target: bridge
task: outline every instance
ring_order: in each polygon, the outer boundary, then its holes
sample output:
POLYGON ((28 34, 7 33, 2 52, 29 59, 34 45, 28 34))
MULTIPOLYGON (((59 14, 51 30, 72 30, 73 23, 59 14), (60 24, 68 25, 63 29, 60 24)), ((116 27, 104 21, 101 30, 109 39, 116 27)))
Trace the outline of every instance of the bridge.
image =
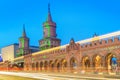
MULTIPOLYGON (((1 62, 0 65, 1 70, 16 70, 33 71, 52 71, 57 72, 55 71, 62 72, 79 72, 83 71, 88 72, 101 72, 108 73, 112 72, 111 67, 111 58, 115 55, 117 59, 117 64, 119 64, 120 64, 120 54, 119 56, 120 50, 120 42, 119 38, 120 34, 120 31, 116 31, 116 32, 111 33, 99 36, 95 36, 95 37, 79 41, 75 42, 73 41, 75 40, 71 40, 70 43, 65 45, 49 49, 33 53, 30 53, 26 55, 19 57, 18 57, 13 60, 9 61, 1 62), (17 66, 17 68, 15 64, 19 65, 17 66), (14 67, 11 67, 12 66, 14 67)), ((118 66, 118 72, 119 70, 119 65, 118 66)))

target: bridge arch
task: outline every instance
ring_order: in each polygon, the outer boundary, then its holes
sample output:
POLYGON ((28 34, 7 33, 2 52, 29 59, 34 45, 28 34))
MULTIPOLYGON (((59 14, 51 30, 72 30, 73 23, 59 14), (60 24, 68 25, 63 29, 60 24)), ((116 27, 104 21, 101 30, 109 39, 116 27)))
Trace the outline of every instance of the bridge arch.
POLYGON ((89 56, 86 55, 82 57, 82 69, 86 69, 90 68, 90 60, 89 56))
POLYGON ((35 63, 33 61, 32 65, 32 69, 34 72, 35 68, 35 63))
POLYGON ((38 71, 39 67, 38 62, 36 62, 36 71, 38 71))
POLYGON ((65 58, 60 61, 61 63, 61 71, 63 72, 67 71, 67 66, 68 64, 66 59, 65 58))
POLYGON ((44 70, 43 69, 43 62, 41 60, 40 65, 40 71, 44 70))
POLYGON ((45 61, 44 64, 44 70, 47 71, 48 69, 48 61, 45 61))
POLYGON ((50 71, 54 71, 54 62, 55 61, 51 60, 50 59, 49 64, 50 71))
MULTIPOLYGON (((116 54, 114 53, 108 53, 106 56, 105 60, 106 62, 106 67, 108 71, 111 71, 112 67, 112 59, 114 55, 117 59, 118 59, 116 54)), ((117 63, 118 63, 118 62, 117 61, 117 63)))
POLYGON ((100 69, 101 69, 102 65, 102 56, 98 54, 96 54, 94 55, 92 61, 93 59, 93 66, 95 70, 100 69))
POLYGON ((77 59, 74 57, 73 56, 70 60, 70 67, 71 71, 77 70, 78 66, 77 59))

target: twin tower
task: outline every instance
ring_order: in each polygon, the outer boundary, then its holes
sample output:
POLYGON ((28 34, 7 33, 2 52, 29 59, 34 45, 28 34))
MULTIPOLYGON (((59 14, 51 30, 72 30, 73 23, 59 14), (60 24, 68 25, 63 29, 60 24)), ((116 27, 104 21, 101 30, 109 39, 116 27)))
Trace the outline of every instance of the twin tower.
MULTIPOLYGON (((56 24, 57 23, 53 22, 50 10, 50 2, 48 5, 48 12, 47 19, 43 24, 43 39, 39 40, 40 48, 40 50, 43 50, 55 47, 60 46, 61 40, 57 38, 56 29, 56 24)), ((25 25, 23 25, 23 30, 22 37, 19 38, 19 42, 20 40, 19 45, 19 49, 18 54, 22 56, 23 55, 29 53, 30 53, 29 44, 29 39, 26 35, 25 29, 25 25)))
POLYGON ((52 21, 52 17, 50 11, 50 4, 48 4, 48 14, 46 22, 43 23, 43 27, 44 31, 43 32, 44 38, 39 41, 40 46, 40 50, 44 50, 50 48, 60 46, 60 44, 61 40, 57 38, 55 37, 57 37, 56 30, 56 23, 52 21))

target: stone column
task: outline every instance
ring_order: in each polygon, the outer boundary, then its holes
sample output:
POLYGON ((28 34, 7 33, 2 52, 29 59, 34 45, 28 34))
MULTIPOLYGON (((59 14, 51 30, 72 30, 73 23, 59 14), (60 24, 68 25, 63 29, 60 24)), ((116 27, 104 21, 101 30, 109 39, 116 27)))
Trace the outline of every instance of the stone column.
POLYGON ((32 71, 32 63, 30 61, 28 68, 29 66, 29 71, 32 71))
POLYGON ((61 61, 59 62, 60 64, 59 72, 62 72, 62 62, 61 61))
POLYGON ((54 72, 57 72, 57 63, 54 63, 54 70, 53 68, 54 72))
POLYGON ((77 65, 77 67, 76 72, 79 73, 80 71, 80 62, 78 60, 77 65))
POLYGON ((79 67, 80 71, 83 70, 82 62, 80 61, 79 67))
POLYGON ((49 73, 50 71, 50 65, 48 61, 47 70, 49 73))
POLYGON ((36 61, 34 64, 34 71, 36 71, 36 61))
POLYGON ((106 72, 107 68, 106 66, 107 64, 105 58, 105 56, 102 56, 102 72, 106 72))
POLYGON ((90 58, 90 72, 93 72, 94 71, 93 62, 92 58, 90 58))
POLYGON ((67 65, 67 72, 71 72, 70 63, 70 61, 66 61, 68 62, 67 65))
POLYGON ((117 73, 120 74, 120 60, 118 60, 117 67, 117 73))
POLYGON ((43 61, 42 70, 44 73, 45 71, 45 63, 43 61))

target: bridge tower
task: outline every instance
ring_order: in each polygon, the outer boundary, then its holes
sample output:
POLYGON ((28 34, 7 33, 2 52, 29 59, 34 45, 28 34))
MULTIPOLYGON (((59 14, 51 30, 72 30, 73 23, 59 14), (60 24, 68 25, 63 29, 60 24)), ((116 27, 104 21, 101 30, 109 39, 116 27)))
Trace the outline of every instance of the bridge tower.
POLYGON ((23 30, 22 37, 19 38, 19 51, 17 55, 20 56, 22 56, 26 54, 30 53, 29 44, 29 39, 26 34, 25 28, 25 24, 23 24, 23 30))
POLYGON ((56 24, 52 19, 51 13, 50 10, 50 3, 48 3, 48 14, 47 19, 43 24, 43 39, 39 40, 40 48, 40 50, 43 50, 48 49, 54 47, 60 46, 61 40, 57 38, 56 29, 56 24))

